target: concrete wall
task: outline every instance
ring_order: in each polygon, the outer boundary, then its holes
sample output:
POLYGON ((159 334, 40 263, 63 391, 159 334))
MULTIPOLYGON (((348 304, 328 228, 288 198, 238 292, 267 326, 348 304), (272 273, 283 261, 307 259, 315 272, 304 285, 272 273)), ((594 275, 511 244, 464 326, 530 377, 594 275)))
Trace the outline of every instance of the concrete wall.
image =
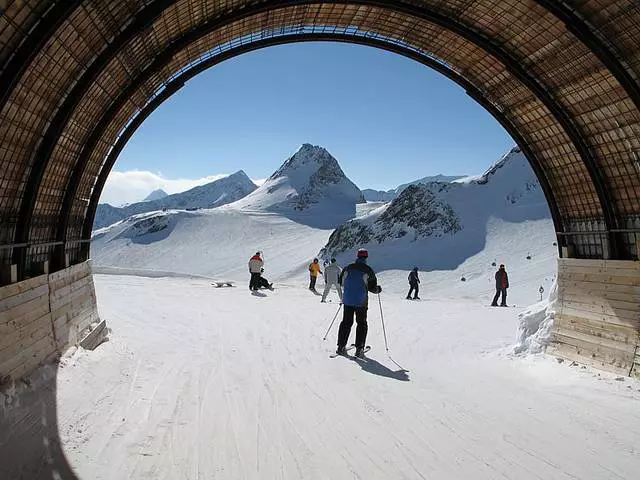
POLYGON ((99 320, 90 262, 85 262, 52 274, 40 276, 0 288, 0 384, 10 379, 17 380, 28 375, 40 366, 53 360, 69 347, 79 343, 99 320))
POLYGON ((621 375, 640 377, 640 262, 625 261, 564 259, 558 259, 558 300, 552 342, 547 349, 547 353, 621 375))

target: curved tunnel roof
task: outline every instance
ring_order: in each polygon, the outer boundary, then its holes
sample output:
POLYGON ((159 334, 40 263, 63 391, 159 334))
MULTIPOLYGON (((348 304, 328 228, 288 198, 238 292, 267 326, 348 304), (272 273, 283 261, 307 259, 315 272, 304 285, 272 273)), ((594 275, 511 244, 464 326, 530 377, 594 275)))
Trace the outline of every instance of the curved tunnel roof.
POLYGON ((560 245, 569 246, 575 257, 632 259, 638 256, 636 243, 640 228, 640 4, 632 0, 585 0, 577 1, 533 0, 331 0, 319 2, 300 0, 125 0, 5 1, 0 13, 0 263, 18 265, 22 278, 47 259, 57 268, 86 259, 95 209, 106 178, 124 144, 147 116, 195 74, 226 59, 258 48, 299 41, 331 40, 369 45, 407 56, 441 72, 461 86, 502 124, 522 148, 537 174, 551 208, 560 245))

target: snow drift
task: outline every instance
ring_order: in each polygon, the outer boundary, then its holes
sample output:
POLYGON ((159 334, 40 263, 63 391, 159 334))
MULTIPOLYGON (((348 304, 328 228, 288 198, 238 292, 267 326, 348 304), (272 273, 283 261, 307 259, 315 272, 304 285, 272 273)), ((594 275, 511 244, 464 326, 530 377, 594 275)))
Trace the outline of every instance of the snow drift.
POLYGON ((517 343, 514 347, 514 353, 519 354, 535 354, 543 352, 545 348, 550 342, 555 314, 555 307, 557 299, 557 282, 554 280, 547 300, 534 304, 518 315, 519 324, 518 329, 517 343))

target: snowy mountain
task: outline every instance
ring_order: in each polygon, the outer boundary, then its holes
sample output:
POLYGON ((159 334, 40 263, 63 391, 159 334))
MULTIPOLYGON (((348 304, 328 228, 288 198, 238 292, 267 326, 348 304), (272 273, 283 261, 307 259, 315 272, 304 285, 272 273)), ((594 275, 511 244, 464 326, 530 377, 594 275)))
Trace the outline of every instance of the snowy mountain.
POLYGON ((456 268, 466 259, 484 249, 487 230, 494 219, 517 223, 550 218, 548 207, 538 182, 527 160, 518 148, 514 148, 480 176, 461 179, 451 183, 434 182, 408 186, 395 200, 360 217, 347 222, 335 231, 322 251, 323 256, 351 256, 357 247, 366 247, 378 253, 378 264, 385 268, 409 268, 414 265, 427 270, 456 268))
POLYGON ((156 189, 147 196, 143 201, 144 202, 145 202, 163 199, 169 195, 163 190, 161 189, 156 189))
POLYGON ((287 159, 281 167, 265 181, 265 183, 252 193, 234 204, 234 207, 247 211, 262 211, 280 214, 300 222, 320 228, 332 228, 356 216, 356 205, 366 202, 363 195, 357 186, 347 178, 337 161, 325 148, 304 143, 293 156, 287 159))
POLYGON ((399 186, 394 189, 385 191, 369 189, 362 190, 364 196, 367 201, 384 202, 390 202, 400 195, 404 189, 412 185, 435 183, 449 183, 462 178, 466 176, 450 176, 439 174, 434 176, 428 176, 399 186))
MULTIPOLYGON (((517 150, 513 150, 480 176, 451 183, 434 183, 409 187, 392 203, 365 203, 356 205, 357 217, 337 229, 327 221, 321 228, 301 216, 307 211, 296 211, 279 190, 259 189, 237 202, 210 210, 153 212, 137 215, 109 227, 94 231, 92 250, 94 266, 157 270, 245 280, 247 259, 259 249, 265 253, 267 279, 278 282, 305 281, 308 262, 324 248, 324 255, 334 254, 342 265, 352 261, 355 249, 364 246, 370 250, 370 263, 383 278, 387 289, 405 290, 406 270, 416 266, 422 271, 429 271, 430 289, 450 289, 452 278, 465 296, 472 289, 479 292, 493 289, 490 280, 494 262, 506 263, 509 268, 524 265, 529 276, 547 287, 555 266, 557 251, 553 226, 546 201, 526 158, 517 150), (279 215, 271 203, 279 194, 286 199, 281 204, 275 203, 284 213, 279 215), (264 201, 262 210, 254 202, 264 201), (466 283, 459 282, 464 275, 466 283)), ((326 215, 335 219, 328 211, 316 210, 318 204, 309 204, 313 221, 326 215)), ((269 181, 271 187, 283 186, 278 175, 274 174, 269 181)), ((517 301, 528 301, 537 296, 537 287, 517 301)), ((325 198, 319 203, 331 206, 325 198)), ((513 271, 515 284, 518 274, 513 271)))
POLYGON ((170 195, 160 199, 135 203, 122 208, 113 207, 107 204, 99 204, 94 223, 94 229, 99 229, 132 216, 148 212, 169 209, 186 209, 213 208, 233 202, 244 197, 255 190, 256 186, 242 170, 229 176, 201 186, 196 187, 181 193, 170 195))

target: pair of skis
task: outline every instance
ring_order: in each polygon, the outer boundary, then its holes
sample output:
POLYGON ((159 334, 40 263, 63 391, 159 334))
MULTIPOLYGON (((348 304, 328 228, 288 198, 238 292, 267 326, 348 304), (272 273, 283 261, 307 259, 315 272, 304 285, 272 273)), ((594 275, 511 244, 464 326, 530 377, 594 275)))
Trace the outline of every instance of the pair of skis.
MULTIPOLYGON (((341 356, 349 356, 348 353, 356 348, 355 344, 351 344, 344 352, 339 354, 340 353, 333 352, 335 353, 330 354, 330 358, 335 358, 341 356)), ((366 353, 371 350, 371 346, 365 346, 362 353, 366 353)))

